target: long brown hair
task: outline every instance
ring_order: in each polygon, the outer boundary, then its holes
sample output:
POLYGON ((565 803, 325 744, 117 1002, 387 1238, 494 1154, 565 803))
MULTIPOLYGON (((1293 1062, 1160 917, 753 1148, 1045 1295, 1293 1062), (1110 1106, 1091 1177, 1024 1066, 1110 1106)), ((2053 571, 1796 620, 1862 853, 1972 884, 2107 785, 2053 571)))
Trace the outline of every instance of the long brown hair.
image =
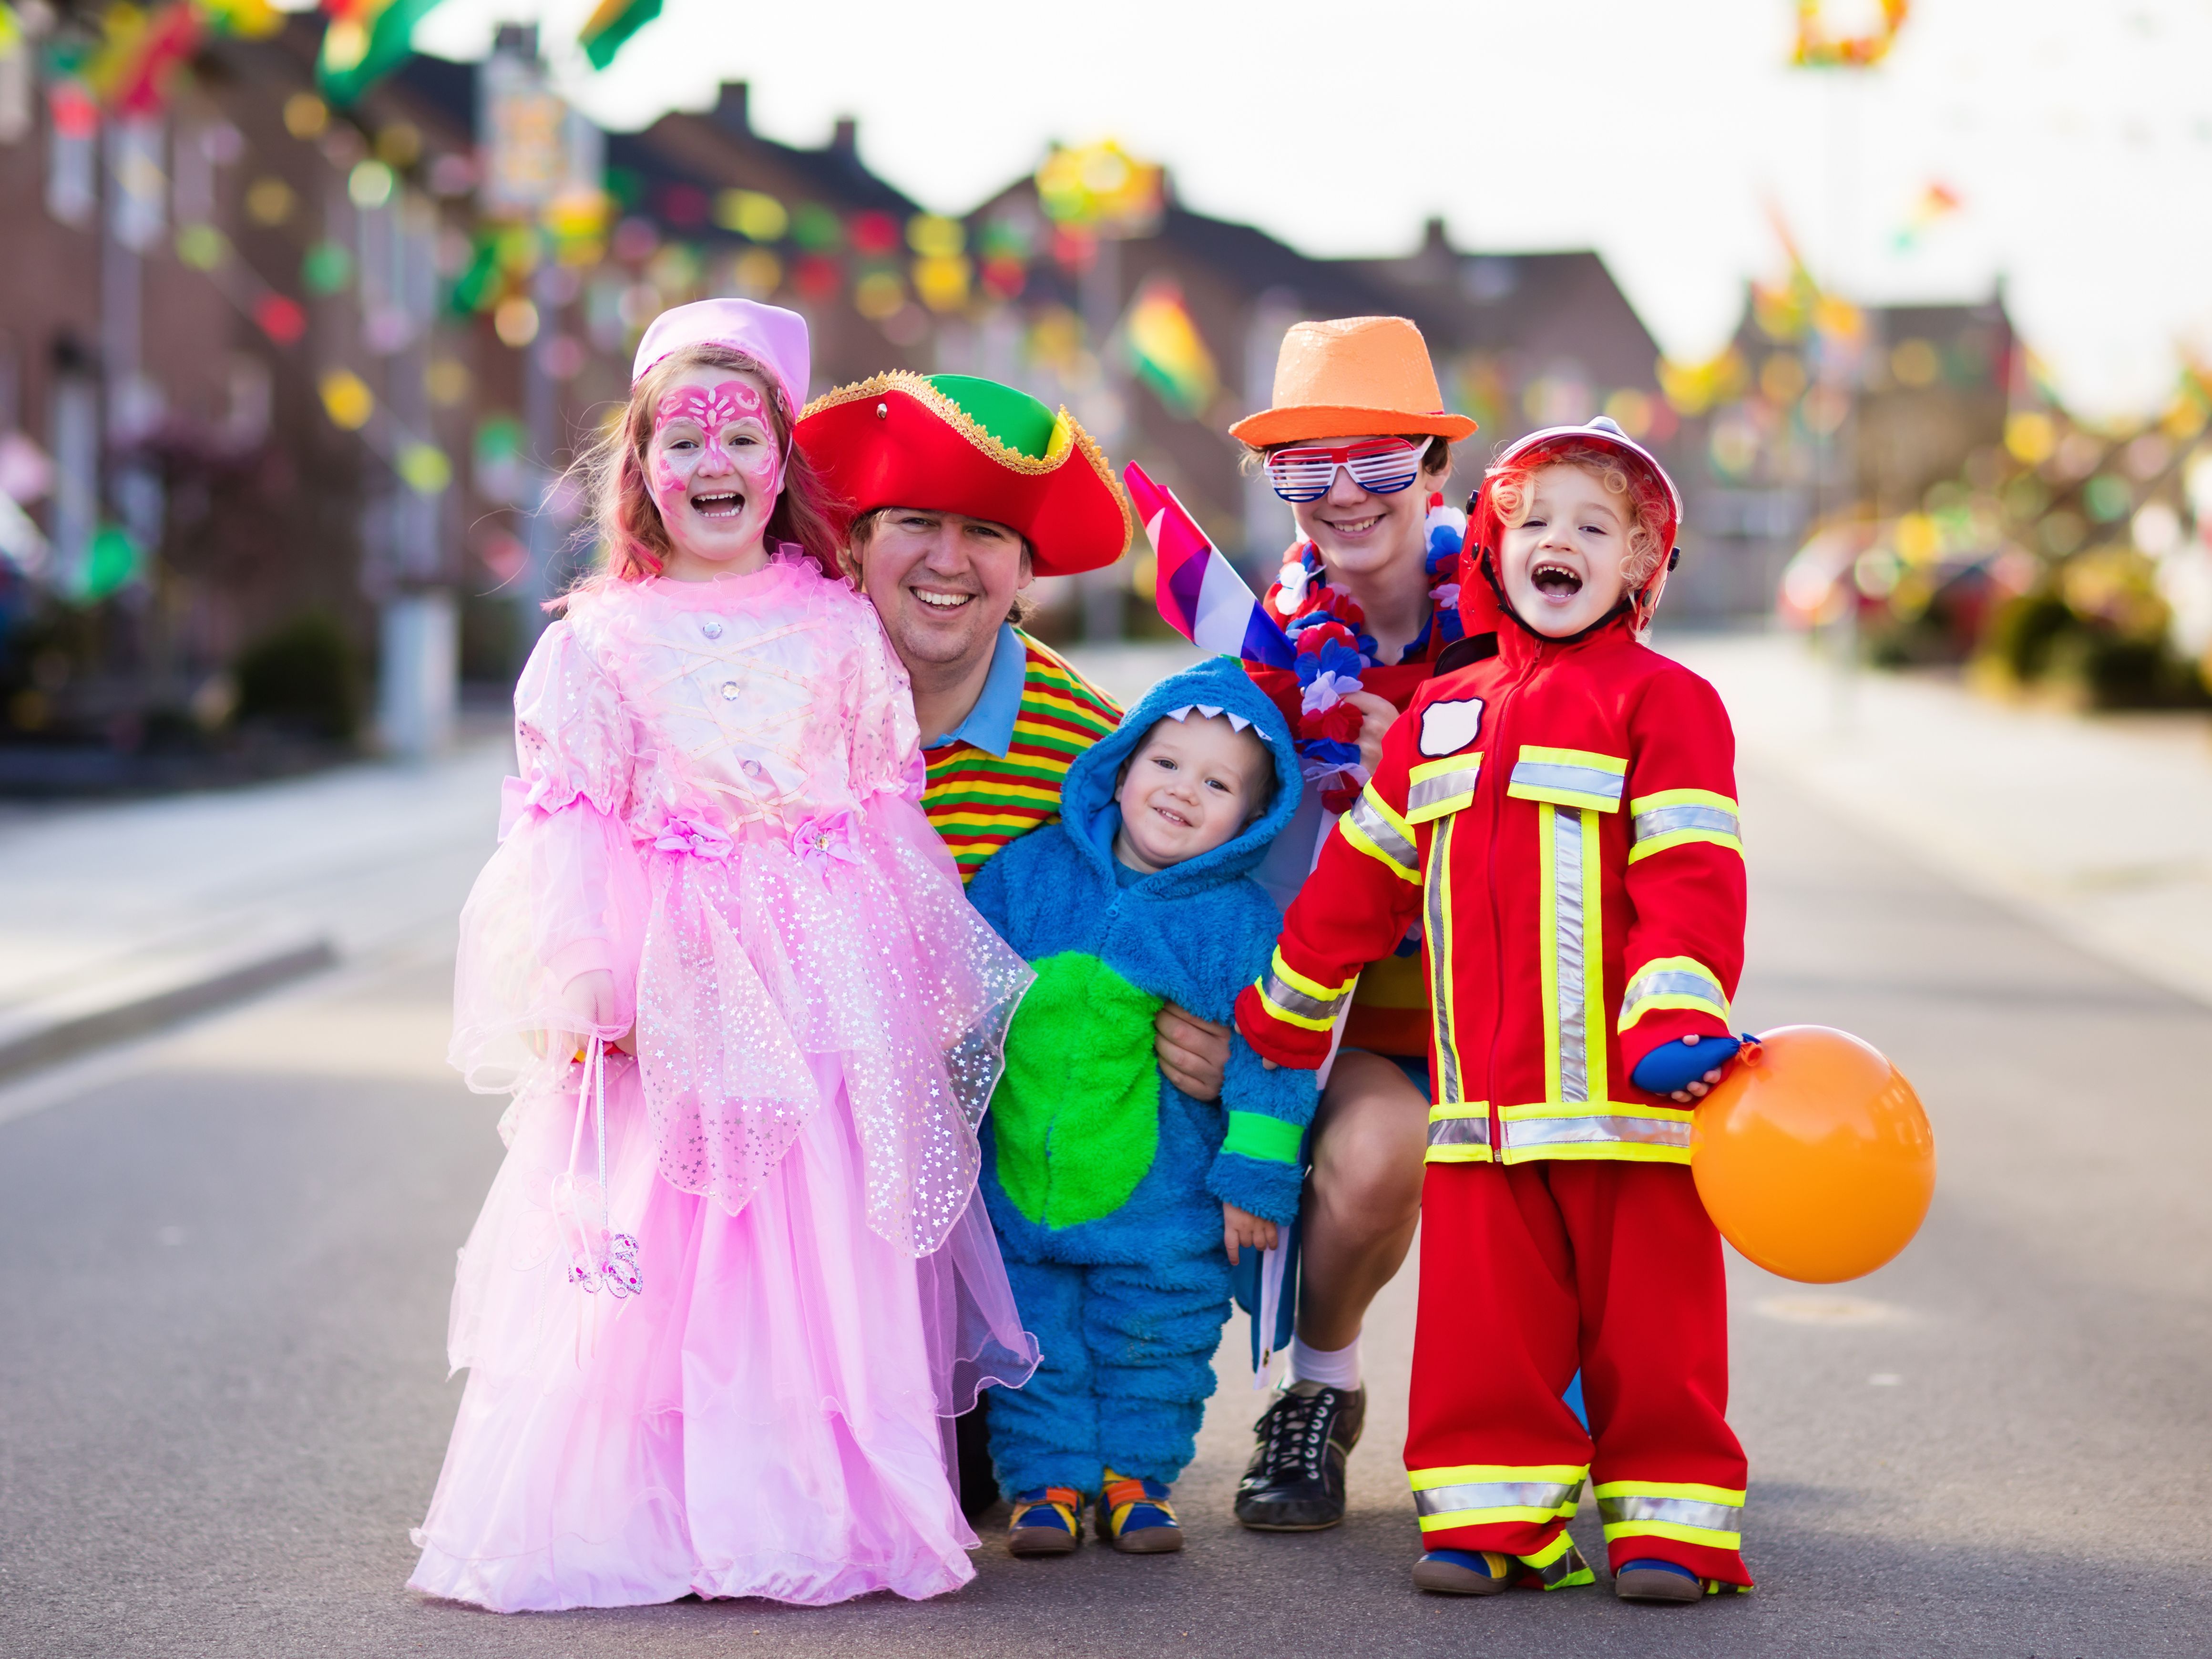
POLYGON ((837 504, 803 451, 791 441, 793 416, 776 391, 777 380, 755 356, 732 347, 710 343, 682 348, 653 367, 634 385, 627 410, 607 424, 572 466, 592 505, 592 526, 602 552, 598 566, 574 585, 573 591, 659 575, 675 549, 647 483, 644 462, 659 403, 672 381, 690 368, 706 367, 751 375, 767 392, 773 434, 784 456, 782 487, 764 532, 768 543, 794 542, 826 576, 839 579, 841 530, 837 504))

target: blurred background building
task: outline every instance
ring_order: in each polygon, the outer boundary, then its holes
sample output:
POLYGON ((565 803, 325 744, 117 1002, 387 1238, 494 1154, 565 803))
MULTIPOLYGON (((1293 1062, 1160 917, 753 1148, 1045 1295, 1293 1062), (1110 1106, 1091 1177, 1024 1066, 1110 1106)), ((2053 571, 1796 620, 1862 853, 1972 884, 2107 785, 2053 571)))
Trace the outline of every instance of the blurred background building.
MULTIPOLYGON (((1397 255, 1328 260, 1180 204, 1168 172, 1110 143, 1058 149, 962 217, 929 213, 862 163, 850 119, 819 149, 777 143, 752 130, 744 83, 635 132, 601 132, 549 90, 534 29, 508 27, 481 64, 413 56, 406 35, 422 0, 330 0, 321 12, 278 14, 261 0, 0 4, 0 791, 137 787, 281 771, 372 741, 402 754, 439 749, 470 700, 499 701, 559 589, 592 553, 567 464, 624 398, 634 342, 659 309, 710 294, 746 294, 803 311, 814 333, 816 392, 890 367, 989 374, 1073 408, 1118 460, 1143 460, 1262 581, 1292 538, 1289 509, 1244 468, 1228 423, 1268 400, 1277 344, 1300 318, 1395 312, 1424 328, 1449 403, 1482 423, 1459 453, 1458 498, 1497 446, 1533 428, 1608 414, 1666 457, 1690 501, 1671 617, 1842 627, 1887 660, 1983 660, 2020 683, 2064 678, 2100 702, 2197 702, 2212 633, 2212 559, 2197 537, 2205 382, 2185 374, 2161 419, 2118 430, 2072 420, 2011 330, 2001 291, 1976 304, 1869 309, 1820 286, 1777 224, 1786 275, 1749 290, 1735 340, 1710 362, 1668 362, 1597 253, 1463 246, 1432 220, 1397 255)), ((1096 637, 1157 627, 1142 543, 1121 566, 1048 596, 1047 627, 1096 637)), ((610 0, 598 51, 652 7, 610 0)))

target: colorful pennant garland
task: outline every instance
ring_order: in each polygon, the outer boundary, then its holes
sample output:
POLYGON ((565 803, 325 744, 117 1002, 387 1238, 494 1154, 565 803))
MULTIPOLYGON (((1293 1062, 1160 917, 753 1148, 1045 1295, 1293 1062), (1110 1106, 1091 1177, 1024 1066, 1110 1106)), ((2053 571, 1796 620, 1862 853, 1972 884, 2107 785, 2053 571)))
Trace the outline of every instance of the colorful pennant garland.
POLYGON ((579 32, 578 41, 594 70, 605 70, 625 45, 641 27, 660 16, 664 0, 599 0, 579 32))
POLYGON ((330 19, 317 63, 318 84, 331 103, 347 107, 356 102, 375 82, 398 68, 412 52, 411 39, 415 27, 441 0, 323 0, 323 9, 330 19))

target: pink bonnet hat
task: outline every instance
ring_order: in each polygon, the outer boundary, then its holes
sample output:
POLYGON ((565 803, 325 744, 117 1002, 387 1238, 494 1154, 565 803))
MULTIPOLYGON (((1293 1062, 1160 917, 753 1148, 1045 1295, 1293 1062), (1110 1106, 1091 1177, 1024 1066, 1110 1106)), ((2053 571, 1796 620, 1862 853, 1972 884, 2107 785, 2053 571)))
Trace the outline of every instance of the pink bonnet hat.
POLYGON ((638 346, 633 373, 633 385, 663 358, 684 348, 705 344, 722 345, 743 351, 760 361, 776 381, 787 416, 794 421, 805 405, 811 368, 808 330, 805 319, 794 312, 741 298, 715 298, 664 310, 647 327, 638 346))

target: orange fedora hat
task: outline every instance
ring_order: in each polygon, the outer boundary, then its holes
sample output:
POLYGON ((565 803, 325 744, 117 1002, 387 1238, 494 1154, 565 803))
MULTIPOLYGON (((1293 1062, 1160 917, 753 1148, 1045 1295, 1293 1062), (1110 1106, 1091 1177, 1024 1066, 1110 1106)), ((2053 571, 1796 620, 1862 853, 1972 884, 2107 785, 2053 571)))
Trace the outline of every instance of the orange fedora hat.
POLYGON ((1362 317, 1298 323, 1288 331, 1279 355, 1271 407, 1231 425, 1230 434, 1255 449, 1289 442, 1357 435, 1431 434, 1456 441, 1478 429, 1474 419, 1447 412, 1425 340, 1413 321, 1397 317, 1362 317))

